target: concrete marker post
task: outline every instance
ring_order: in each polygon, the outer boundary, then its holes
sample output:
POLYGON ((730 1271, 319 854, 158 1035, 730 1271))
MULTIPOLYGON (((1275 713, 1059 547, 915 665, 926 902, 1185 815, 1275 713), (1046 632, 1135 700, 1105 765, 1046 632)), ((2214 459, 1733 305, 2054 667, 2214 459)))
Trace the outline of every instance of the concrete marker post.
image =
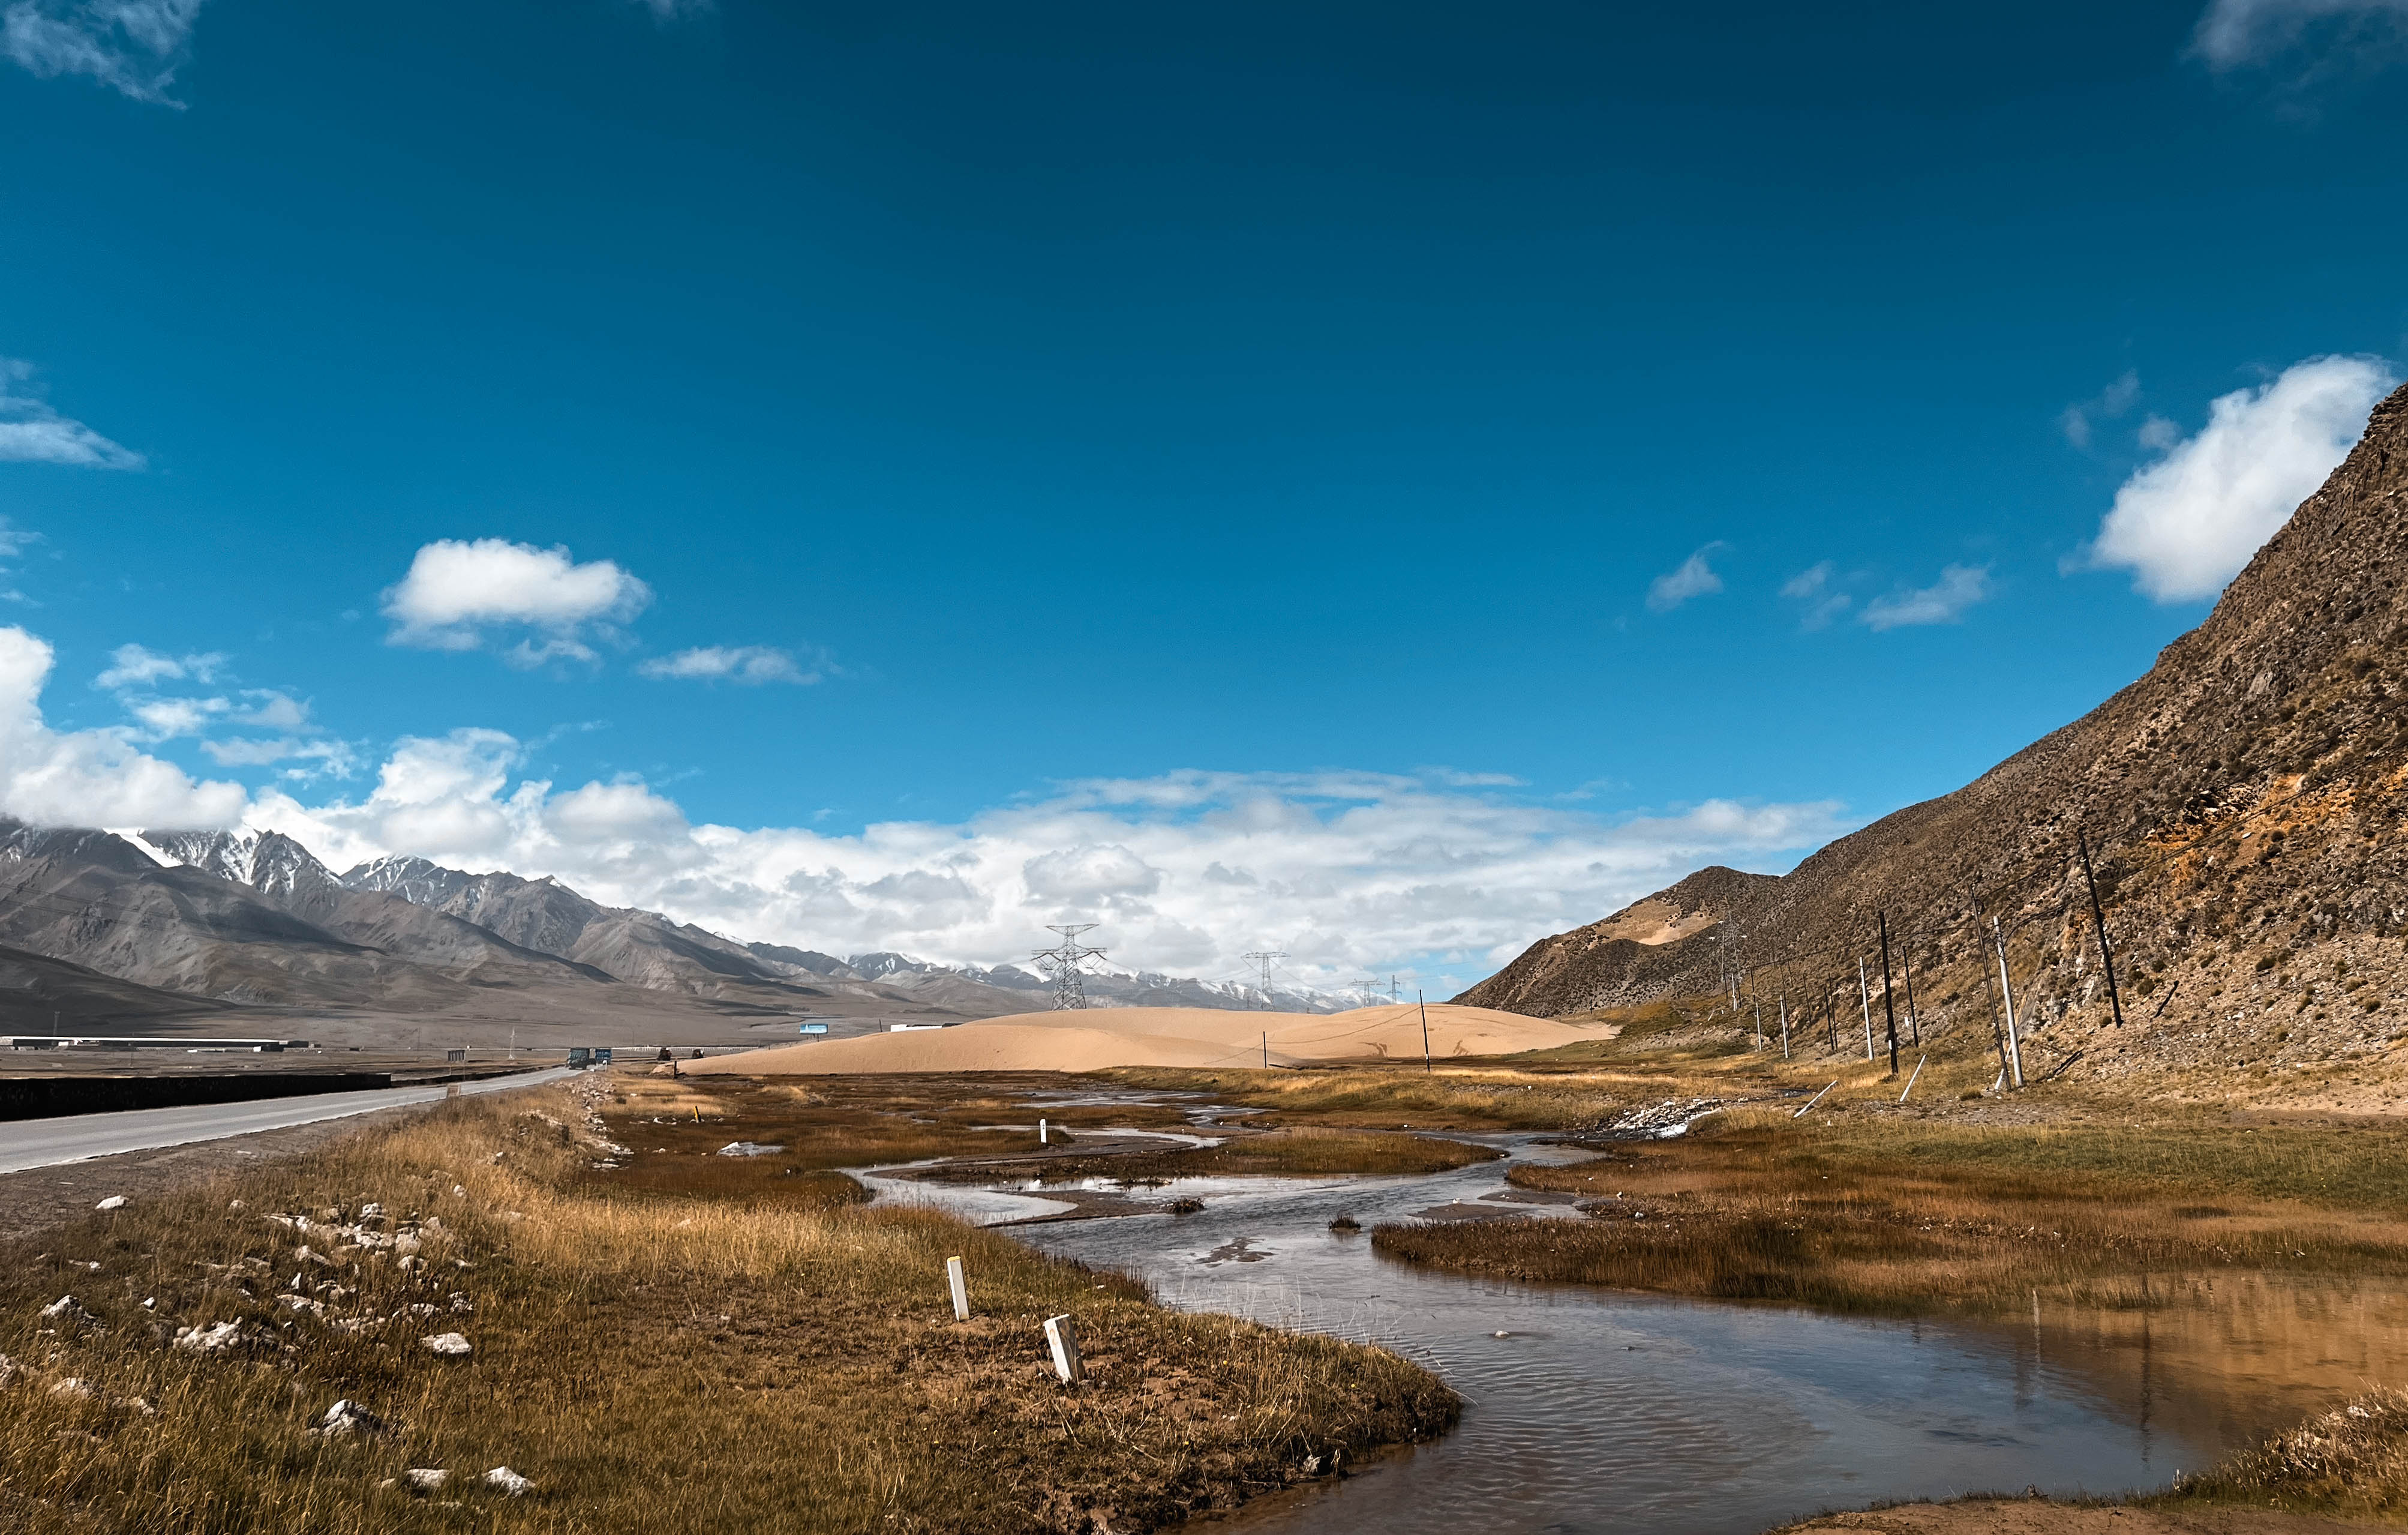
POLYGON ((1040 1118, 1039 1126, 1039 1133, 1040 1146, 1048 1145, 1050 1141, 1050 1127, 1048 1119, 1040 1118))
POLYGON ((957 1321, 965 1322, 969 1319, 963 1259, 957 1255, 947 1259, 947 1272, 953 1312, 957 1321))
POLYGON ((1078 1384, 1083 1378, 1073 1320, 1069 1314, 1066 1313, 1045 1319, 1043 1326, 1056 1371, 1064 1384, 1078 1384))

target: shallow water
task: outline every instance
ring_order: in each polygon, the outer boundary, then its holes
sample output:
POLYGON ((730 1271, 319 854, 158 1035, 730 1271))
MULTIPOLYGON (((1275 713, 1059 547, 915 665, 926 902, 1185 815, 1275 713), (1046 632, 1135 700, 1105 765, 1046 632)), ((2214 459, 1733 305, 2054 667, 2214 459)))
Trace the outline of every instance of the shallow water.
MULTIPOLYGON (((1379 1257, 1367 1237, 1327 1231, 1332 1216, 1352 1212, 1364 1226, 1445 1207, 1494 1205, 1507 1162, 1430 1176, 1390 1179, 1197 1179, 1127 1192, 1149 1200, 1203 1197, 1202 1213, 1076 1220, 1015 1227, 1014 1235, 1039 1249, 1143 1275, 1165 1302, 1381 1343, 1435 1370, 1469 1400, 1461 1426, 1440 1441, 1249 1508, 1227 1522, 1247 1531, 1664 1532, 1668 1535, 1745 1535, 1828 1508, 1984 1490, 2108 1493, 2162 1485, 2179 1469, 2198 1470, 2374 1380, 2398 1381, 2408 1364, 2408 1294, 2347 1285, 2161 1279, 2161 1306, 2145 1312, 2081 1309, 2038 1300, 2034 1318, 2002 1325, 1857 1320, 1794 1309, 1691 1302, 1577 1287, 1511 1284, 1440 1274, 1379 1257)), ((872 1178, 882 1199, 927 1202, 992 1223, 1061 1208, 1021 1189, 981 1190, 872 1178)), ((1529 1161, 1574 1155, 1505 1136, 1475 1137, 1529 1161)))

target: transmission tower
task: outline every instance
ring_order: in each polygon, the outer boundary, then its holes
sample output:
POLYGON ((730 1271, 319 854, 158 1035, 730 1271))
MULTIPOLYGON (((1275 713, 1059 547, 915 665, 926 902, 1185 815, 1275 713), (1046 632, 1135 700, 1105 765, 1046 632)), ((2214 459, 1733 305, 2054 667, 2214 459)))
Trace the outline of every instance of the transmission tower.
POLYGON ((1267 1011, 1270 1007, 1271 974, 1276 962, 1287 957, 1286 952, 1278 951, 1258 951, 1245 954, 1242 957, 1259 967, 1260 983, 1263 998, 1263 1007, 1267 1011))
POLYGON ((1037 952, 1031 955, 1040 970, 1051 975, 1054 983, 1053 1010, 1083 1009, 1087 1006, 1083 992, 1083 961, 1105 956, 1102 949, 1084 946, 1076 941, 1080 935, 1095 927, 1096 924, 1047 925, 1048 929, 1063 936, 1063 941, 1057 947, 1037 952))

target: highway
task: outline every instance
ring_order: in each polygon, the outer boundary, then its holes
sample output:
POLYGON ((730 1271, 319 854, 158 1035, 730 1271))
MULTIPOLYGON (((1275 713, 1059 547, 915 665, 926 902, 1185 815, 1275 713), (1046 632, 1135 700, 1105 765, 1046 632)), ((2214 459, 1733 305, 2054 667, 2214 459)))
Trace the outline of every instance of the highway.
POLYGON ((463 1096, 510 1089, 557 1080, 573 1074, 568 1068, 553 1068, 503 1077, 429 1086, 399 1087, 199 1106, 127 1111, 0 1123, 0 1174, 132 1152, 188 1144, 399 1107, 440 1101, 455 1090, 463 1096))

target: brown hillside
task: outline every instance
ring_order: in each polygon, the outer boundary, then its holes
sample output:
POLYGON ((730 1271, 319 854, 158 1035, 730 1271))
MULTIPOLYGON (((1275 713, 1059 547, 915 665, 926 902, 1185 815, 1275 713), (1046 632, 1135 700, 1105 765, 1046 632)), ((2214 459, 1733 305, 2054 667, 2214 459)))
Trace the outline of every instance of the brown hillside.
POLYGON ((1536 943, 1509 966, 1455 1000, 1470 1005, 1550 1016, 1606 1005, 1596 997, 1654 997, 1640 977, 1653 973, 1663 947, 1710 931, 1728 914, 1779 883, 1778 878, 1712 866, 1595 924, 1536 943))
POLYGON ((2407 1026, 2408 810, 2408 388, 2379 405, 2359 445, 2234 581, 2206 622, 2168 647, 2143 679, 1955 793, 1901 811, 1814 854, 1788 876, 1753 888, 1720 925, 1656 947, 1548 939, 1463 1000, 1550 1016, 1714 989, 1727 967, 1749 970, 1754 990, 1801 1008, 1857 1007, 1856 961, 1870 959, 1880 1016, 1876 911, 1889 913, 1900 986, 1911 953, 1925 1022, 1987 1040, 1995 1009, 1981 960, 1993 917, 2006 935, 2017 1002, 2045 1032, 2037 1048, 2041 1069, 2084 1052, 2079 1076, 2206 1064, 2267 1081, 2384 1043, 2407 1026), (2076 850, 2076 828, 2087 833, 2125 995, 2128 1032, 2106 1036, 2107 1008, 2076 850))

